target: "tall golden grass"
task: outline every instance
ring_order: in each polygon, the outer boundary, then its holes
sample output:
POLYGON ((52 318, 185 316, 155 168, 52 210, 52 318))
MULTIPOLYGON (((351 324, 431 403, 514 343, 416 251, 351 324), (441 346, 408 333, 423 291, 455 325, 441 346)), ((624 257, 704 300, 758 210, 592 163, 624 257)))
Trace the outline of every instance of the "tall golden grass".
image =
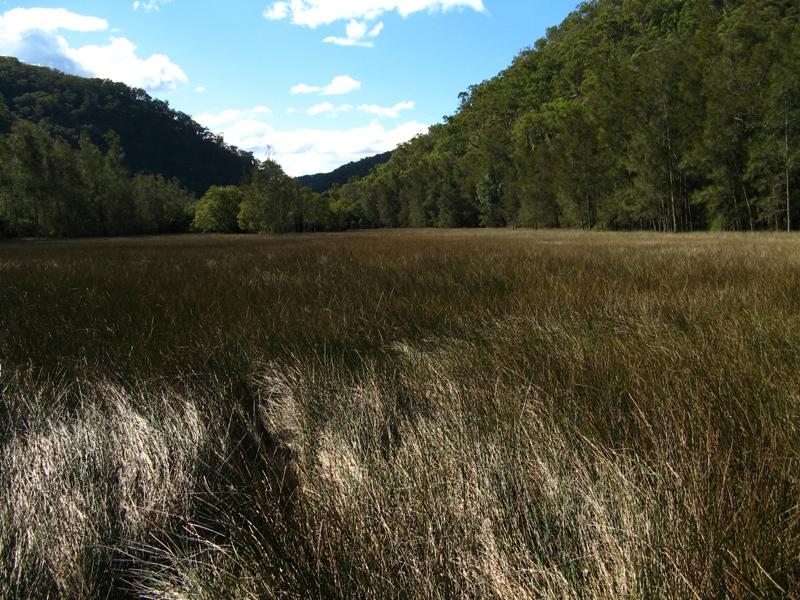
POLYGON ((0 598, 782 598, 800 595, 800 237, 774 235, 654 235, 515 231, 393 231, 266 238, 201 236, 0 245, 0 598))

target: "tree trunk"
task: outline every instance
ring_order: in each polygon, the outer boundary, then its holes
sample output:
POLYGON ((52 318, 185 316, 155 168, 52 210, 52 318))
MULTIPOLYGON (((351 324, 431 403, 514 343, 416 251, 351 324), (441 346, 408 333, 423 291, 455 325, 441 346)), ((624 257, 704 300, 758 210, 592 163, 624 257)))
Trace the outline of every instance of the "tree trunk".
POLYGON ((740 185, 747 205, 749 220, 750 227, 750 231, 753 232, 754 230, 754 223, 752 213, 751 204, 744 184, 740 179, 740 185))
POLYGON ((789 128, 787 100, 784 100, 785 134, 784 138, 785 144, 785 180, 786 204, 787 233, 791 231, 790 180, 790 165, 789 142, 789 128))
POLYGON ((589 190, 587 190, 585 194, 587 211, 587 215, 588 229, 591 230, 593 226, 593 222, 592 215, 589 190))
MULTIPOLYGON (((665 90, 662 97, 668 156, 668 171, 670 191, 672 226, 673 232, 677 233, 678 228, 676 212, 675 189, 673 167, 672 159, 673 153, 671 135, 670 114, 666 92, 665 90)), ((662 85, 663 88, 663 80, 662 85)))
POLYGON ((672 162, 672 155, 670 134, 668 132, 668 141, 669 151, 668 164, 670 188, 671 213, 672 219, 672 228, 674 233, 677 233, 678 227, 676 213, 676 205, 674 183, 674 178, 672 162))

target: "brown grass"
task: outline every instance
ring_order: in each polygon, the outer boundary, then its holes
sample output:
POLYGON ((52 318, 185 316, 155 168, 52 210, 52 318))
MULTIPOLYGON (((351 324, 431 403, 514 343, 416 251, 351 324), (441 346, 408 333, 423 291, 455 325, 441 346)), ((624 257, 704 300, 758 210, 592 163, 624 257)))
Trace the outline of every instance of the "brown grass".
POLYGON ((800 237, 773 235, 654 235, 512 231, 384 231, 273 238, 197 236, 0 245, 0 598, 274 598, 630 598, 793 597, 800 586, 800 237))

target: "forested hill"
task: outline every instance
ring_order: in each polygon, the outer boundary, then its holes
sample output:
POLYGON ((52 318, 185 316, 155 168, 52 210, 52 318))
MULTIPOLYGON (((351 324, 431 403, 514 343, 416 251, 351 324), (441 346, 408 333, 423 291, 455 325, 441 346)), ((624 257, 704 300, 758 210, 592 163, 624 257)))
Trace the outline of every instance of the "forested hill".
POLYGON ((211 185, 239 184, 250 172, 254 163, 252 156, 226 145, 223 140, 195 122, 186 114, 171 109, 166 102, 152 98, 142 90, 106 80, 83 78, 64 74, 50 69, 26 65, 13 58, 0 57, 0 94, 12 116, 42 125, 53 135, 64 138, 76 146, 82 132, 88 133, 94 143, 106 148, 105 134, 110 130, 118 135, 123 149, 125 166, 132 172, 160 175, 168 179, 175 178, 191 191, 202 195, 211 185))
POLYGON ((395 151, 390 160, 365 179, 343 186, 335 200, 344 206, 360 206, 366 223, 376 226, 570 226, 592 228, 637 228, 666 230, 798 228, 800 219, 800 5, 797 0, 597 0, 585 3, 530 48, 523 50, 503 72, 461 94, 458 113, 395 151))
POLYGON ((297 182, 302 186, 310 188, 314 192, 321 193, 325 192, 337 185, 342 185, 354 179, 362 178, 368 175, 375 167, 388 161, 391 156, 391 152, 386 152, 348 163, 330 172, 303 176, 297 178, 297 182))

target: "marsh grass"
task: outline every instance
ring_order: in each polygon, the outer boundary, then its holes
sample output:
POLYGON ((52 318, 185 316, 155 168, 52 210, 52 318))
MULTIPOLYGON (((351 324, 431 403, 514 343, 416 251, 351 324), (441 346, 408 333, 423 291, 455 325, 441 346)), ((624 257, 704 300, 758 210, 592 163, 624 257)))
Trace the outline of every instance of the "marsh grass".
POLYGON ((784 598, 800 594, 800 241, 791 236, 665 236, 507 231, 406 231, 271 238, 202 236, 0 245, 0 411, 0 598, 784 598))

